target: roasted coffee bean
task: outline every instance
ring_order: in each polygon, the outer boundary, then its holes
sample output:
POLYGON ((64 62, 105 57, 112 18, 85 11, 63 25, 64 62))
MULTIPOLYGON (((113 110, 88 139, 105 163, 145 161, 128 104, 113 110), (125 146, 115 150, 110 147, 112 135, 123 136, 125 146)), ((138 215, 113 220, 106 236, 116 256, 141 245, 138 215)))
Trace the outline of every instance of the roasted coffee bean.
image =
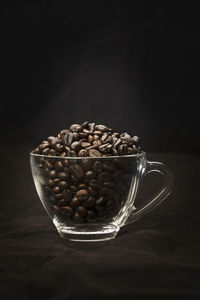
POLYGON ((77 132, 73 132, 73 139, 74 141, 78 141, 79 139, 79 134, 77 132))
POLYGON ((99 147, 100 152, 104 154, 109 153, 112 149, 112 145, 108 143, 104 144, 99 147))
POLYGON ((82 149, 78 152, 78 156, 81 157, 87 157, 88 155, 88 151, 86 149, 82 149))
POLYGON ((87 214, 87 209, 85 207, 81 206, 80 206, 76 209, 76 213, 77 211, 79 215, 82 216, 86 216, 87 214))
POLYGON ((94 179, 92 179, 89 181, 89 185, 95 190, 99 190, 100 187, 101 189, 101 184, 98 180, 94 179))
POLYGON ((103 164, 98 160, 97 160, 93 163, 92 168, 92 170, 97 173, 100 173, 103 169, 103 164))
POLYGON ((63 164, 65 167, 69 166, 69 162, 66 158, 65 160, 62 160, 63 164))
POLYGON ((99 197, 96 201, 96 205, 103 205, 105 202, 104 197, 103 196, 99 197))
POLYGON ((50 149, 49 154, 49 155, 54 156, 56 155, 56 151, 54 149, 50 149))
POLYGON ((59 157, 66 157, 67 153, 65 152, 61 152, 59 155, 59 157))
POLYGON ((93 143, 94 139, 95 138, 91 135, 89 135, 88 137, 88 141, 91 145, 93 143))
POLYGON ((99 147, 96 145, 91 145, 91 146, 84 148, 89 151, 90 150, 97 149, 99 147))
POLYGON ((53 136, 49 136, 47 139, 50 144, 51 144, 51 142, 56 138, 53 136))
POLYGON ((89 199, 84 202, 84 206, 88 208, 91 208, 95 205, 96 201, 94 197, 92 196, 91 196, 88 198, 89 199))
POLYGON ((64 146, 62 144, 58 143, 59 144, 56 144, 54 148, 56 151, 61 152, 64 150, 64 146))
POLYGON ((79 134, 80 139, 87 139, 88 135, 87 133, 81 132, 79 134))
POLYGON ((134 154, 135 152, 134 148, 128 147, 128 154, 134 154))
POLYGON ((95 209, 97 212, 101 212, 105 210, 105 208, 104 207, 100 205, 96 205, 95 208, 95 209))
POLYGON ((52 169, 53 167, 53 165, 50 161, 46 160, 44 162, 44 166, 49 169, 52 169))
POLYGON ((122 144, 122 141, 119 137, 113 145, 113 147, 117 148, 118 147, 122 144))
POLYGON ((107 187, 111 189, 115 189, 116 186, 114 182, 112 181, 106 181, 108 182, 104 182, 103 185, 103 186, 107 187))
POLYGON ((94 139, 95 141, 100 140, 100 136, 95 134, 94 135, 94 139))
POLYGON ((71 189, 66 189, 62 191, 61 194, 63 199, 67 201, 70 201, 72 198, 72 194, 70 190, 71 189))
POLYGON ((78 178, 72 174, 71 175, 71 181, 73 184, 73 185, 77 186, 79 182, 78 178))
POLYGON ((92 145, 88 142, 82 142, 81 145, 84 149, 85 148, 90 146, 92 145))
POLYGON ((85 174, 85 179, 88 180, 92 179, 96 177, 96 175, 94 171, 89 170, 89 172, 88 170, 85 174))
POLYGON ((49 143, 48 142, 44 143, 43 141, 43 143, 39 145, 39 150, 42 151, 47 148, 49 148, 49 143))
POLYGON ((77 191, 76 195, 77 197, 80 201, 84 201, 87 200, 89 195, 87 190, 86 189, 82 189, 82 190, 77 191))
POLYGON ((47 182, 47 185, 50 187, 54 187, 55 186, 55 182, 51 179, 50 178, 47 182))
POLYGON ((95 129, 95 125, 97 124, 93 123, 89 123, 88 126, 89 129, 92 133, 95 129))
POLYGON ((94 137, 95 135, 99 136, 99 139, 103 134, 103 132, 101 131, 95 130, 94 133, 94 137))
POLYGON ((88 189, 89 194, 93 196, 96 196, 97 194, 97 192, 89 186, 88 189))
POLYGON ((48 172, 49 177, 52 179, 54 179, 56 177, 56 173, 55 170, 52 170, 48 172))
POLYGON ((57 201, 58 200, 62 199, 62 194, 60 193, 56 194, 55 193, 54 197, 57 201))
POLYGON ((80 216, 78 212, 75 212, 73 216, 73 221, 76 223, 80 223, 84 222, 84 218, 80 216))
POLYGON ((79 206, 80 204, 80 200, 76 197, 74 196, 70 203, 70 207, 73 207, 74 208, 79 206))
POLYGON ((59 212, 60 211, 60 207, 56 205, 52 205, 52 206, 56 212, 59 212))
POLYGON ((86 171, 89 170, 92 164, 92 160, 90 159, 83 159, 81 162, 81 166, 85 172, 86 171))
POLYGON ((114 206, 114 202, 112 200, 108 200, 110 201, 107 201, 106 206, 106 208, 110 208, 114 206))
POLYGON ((74 150, 70 150, 68 153, 68 156, 71 157, 76 157, 77 155, 75 151, 74 150))
POLYGON ((61 200, 57 200, 57 205, 60 206, 65 206, 67 203, 67 201, 63 199, 59 199, 61 200))
POLYGON ((80 142, 76 141, 72 143, 70 147, 71 147, 71 149, 75 151, 76 152, 78 152, 81 148, 81 146, 80 142))
POLYGON ((106 161, 103 163, 103 167, 106 171, 113 172, 117 169, 115 167, 113 163, 114 162, 109 161, 106 161))
POLYGON ((57 194, 58 193, 60 192, 60 188, 58 186, 54 186, 56 187, 53 187, 53 193, 57 194))
POLYGON ((72 124, 69 129, 73 132, 78 132, 82 131, 82 128, 80 124, 72 124))
POLYGON ((67 177, 68 179, 70 176, 70 171, 68 167, 64 167, 64 170, 63 170, 67 177))
POLYGON ((71 193, 74 194, 77 192, 77 187, 71 184, 69 188, 70 188, 71 193))
POLYGON ((139 137, 138 136, 134 136, 133 138, 135 145, 140 145, 141 143, 141 141, 139 137))
POLYGON ((93 146, 98 147, 100 147, 102 144, 100 140, 96 140, 98 141, 93 141, 93 146))
POLYGON ((57 172, 57 177, 62 180, 67 180, 65 179, 69 178, 68 174, 64 172, 59 172, 58 174, 57 172))
POLYGON ((126 144, 121 144, 118 148, 117 150, 119 155, 127 155, 128 153, 128 148, 126 144))
POLYGON ((42 152, 42 154, 47 155, 49 154, 50 148, 45 148, 42 152))
POLYGON ((72 165, 69 167, 69 168, 72 174, 76 179, 77 177, 77 180, 81 180, 83 178, 84 174, 83 170, 80 165, 76 164, 72 165))
POLYGON ((102 187, 99 191, 100 194, 104 195, 108 195, 110 191, 107 187, 102 187))
POLYGON ((52 180, 55 182, 53 183, 58 184, 60 180, 59 178, 56 178, 52 180))
POLYGON ((84 128, 88 128, 88 126, 89 122, 87 121, 86 121, 80 125, 82 126, 80 127, 84 128))
POLYGON ((52 189, 48 186, 44 186, 44 190, 46 194, 51 194, 52 193, 52 189))
POLYGON ((39 154, 40 152, 40 151, 39 147, 36 147, 33 151, 34 154, 39 154))
POLYGON ((103 125, 96 125, 95 128, 96 131, 106 132, 109 131, 108 127, 107 127, 103 125))
POLYGON ((60 161, 56 161, 54 164, 54 166, 55 170, 59 172, 60 171, 62 171, 64 167, 62 162, 60 161))
POLYGON ((98 179, 103 182, 104 182, 112 180, 112 175, 108 172, 103 172, 98 175, 98 179))
POLYGON ((74 137, 73 138, 73 134, 70 130, 66 130, 64 135, 63 138, 64 142, 66 146, 70 146, 73 141, 74 137))
POLYGON ((102 137, 101 138, 102 143, 105 143, 108 137, 108 133, 104 133, 102 137))
POLYGON ((95 212, 91 210, 89 210, 87 214, 87 221, 90 222, 95 222, 96 216, 95 212))
POLYGON ((93 149, 89 150, 89 156, 92 157, 101 157, 101 153, 97 150, 96 149, 93 149))
POLYGON ((72 216, 73 212, 72 208, 69 206, 62 206, 61 208, 60 206, 60 211, 66 214, 67 215, 72 216))
POLYGON ((58 185, 60 188, 61 189, 65 189, 69 187, 69 183, 65 181, 60 181, 58 184, 58 185))
POLYGON ((84 183, 80 183, 82 184, 79 184, 77 189, 79 190, 83 189, 87 189, 88 185, 84 183))

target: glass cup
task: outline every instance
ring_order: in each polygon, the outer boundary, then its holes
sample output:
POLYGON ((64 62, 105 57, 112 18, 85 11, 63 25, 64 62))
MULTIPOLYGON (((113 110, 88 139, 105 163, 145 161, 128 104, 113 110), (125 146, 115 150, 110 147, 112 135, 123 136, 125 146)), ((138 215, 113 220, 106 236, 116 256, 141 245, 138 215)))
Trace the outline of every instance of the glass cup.
POLYGON ((159 162, 153 162, 147 161, 145 151, 134 155, 99 157, 66 157, 50 156, 35 154, 30 152, 30 160, 32 173, 36 189, 40 199, 45 209, 52 220, 62 238, 66 238, 73 241, 101 241, 115 238, 120 228, 125 225, 135 221, 154 208, 162 202, 171 192, 173 181, 173 176, 168 167, 159 162), (163 176, 164 180, 163 186, 153 198, 147 204, 140 208, 134 206, 139 184, 143 176, 151 172, 158 172, 163 176))

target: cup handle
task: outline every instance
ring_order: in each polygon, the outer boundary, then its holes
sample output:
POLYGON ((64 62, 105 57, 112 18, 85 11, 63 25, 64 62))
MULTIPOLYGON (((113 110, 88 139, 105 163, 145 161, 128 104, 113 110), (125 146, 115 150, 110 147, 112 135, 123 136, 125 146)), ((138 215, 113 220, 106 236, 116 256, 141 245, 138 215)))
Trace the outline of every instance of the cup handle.
POLYGON ((172 173, 167 166, 162 163, 158 162, 155 162, 147 161, 147 165, 144 174, 145 176, 153 172, 155 172, 159 173, 163 176, 164 182, 162 187, 153 197, 148 204, 147 204, 143 207, 137 210, 134 206, 132 212, 128 219, 126 221, 124 225, 134 222, 152 210, 157 206, 171 193, 173 185, 174 179, 174 177, 172 173))

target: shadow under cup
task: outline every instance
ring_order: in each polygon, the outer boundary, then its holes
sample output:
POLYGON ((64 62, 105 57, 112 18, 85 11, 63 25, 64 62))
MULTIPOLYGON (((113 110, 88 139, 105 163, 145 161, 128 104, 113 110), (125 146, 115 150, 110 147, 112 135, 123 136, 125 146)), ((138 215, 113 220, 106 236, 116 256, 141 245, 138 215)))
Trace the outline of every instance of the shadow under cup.
POLYGON ((82 158, 72 157, 66 158, 41 155, 31 153, 30 158, 33 177, 37 192, 44 207, 49 215, 52 219, 61 237, 77 241, 94 241, 107 240, 115 237, 121 226, 123 226, 132 212, 135 198, 137 191, 138 181, 145 162, 145 152, 135 155, 104 157, 80 157, 82 158))

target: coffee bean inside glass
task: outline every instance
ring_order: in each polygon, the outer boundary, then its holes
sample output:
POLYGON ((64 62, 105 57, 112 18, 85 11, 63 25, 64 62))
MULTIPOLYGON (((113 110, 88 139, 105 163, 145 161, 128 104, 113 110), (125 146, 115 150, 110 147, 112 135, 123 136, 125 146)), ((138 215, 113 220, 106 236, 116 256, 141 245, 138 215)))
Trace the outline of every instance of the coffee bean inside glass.
POLYGON ((45 209, 55 225, 61 237, 74 241, 101 241, 115 238, 120 228, 125 225, 136 220, 148 212, 164 200, 170 192, 172 187, 173 177, 171 173, 167 167, 161 163, 147 161, 145 152, 141 150, 138 136, 132 137, 126 133, 120 134, 103 125, 97 125, 94 123, 84 122, 82 125, 76 124, 71 125, 69 129, 63 130, 55 137, 50 137, 36 148, 30 155, 30 160, 33 177, 37 192, 45 209), (158 172, 163 175, 164 181, 162 189, 142 208, 136 208, 134 205, 139 183, 142 177, 151 172, 158 172))

